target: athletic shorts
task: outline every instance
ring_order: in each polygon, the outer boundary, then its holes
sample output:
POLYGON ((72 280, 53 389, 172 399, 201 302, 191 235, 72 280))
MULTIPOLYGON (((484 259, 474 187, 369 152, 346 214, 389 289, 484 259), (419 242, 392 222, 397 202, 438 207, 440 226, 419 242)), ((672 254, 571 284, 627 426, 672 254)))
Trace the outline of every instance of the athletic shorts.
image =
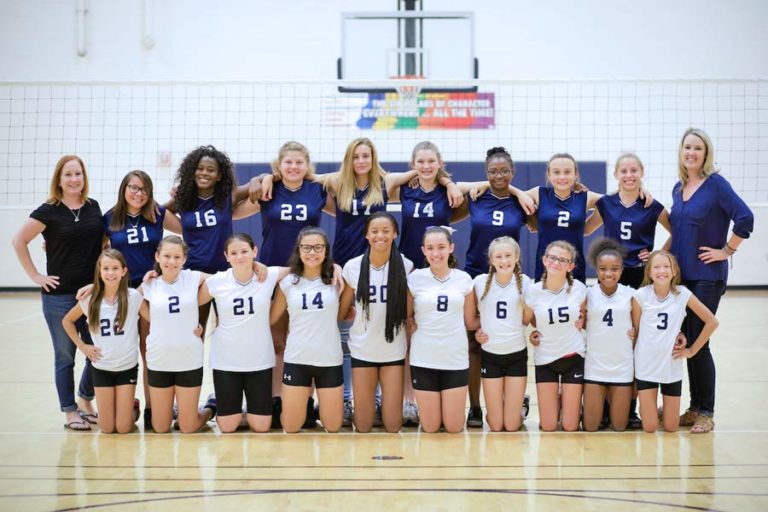
POLYGON ((405 359, 398 360, 389 362, 371 362, 359 359, 352 357, 351 360, 352 368, 363 368, 372 367, 379 368, 387 366, 405 366, 405 359))
POLYGON ((585 384, 590 384, 604 386, 608 386, 625 387, 632 386, 635 382, 615 382, 599 381, 584 379, 583 382, 585 384))
POLYGON ((249 372, 242 372, 219 370, 213 369, 213 378, 218 414, 224 416, 242 413, 242 406, 243 394, 245 395, 247 411, 249 414, 262 415, 272 415, 272 368, 249 372))
POLYGON ((325 367, 321 366, 298 364, 285 362, 283 368, 283 384, 292 386, 311 387, 313 382, 316 388, 335 388, 343 385, 343 365, 325 367))
POLYGON ((445 370, 419 367, 411 365, 410 369, 413 388, 417 390, 438 392, 449 389, 465 386, 468 384, 468 369, 458 370, 445 370))
POLYGON ((635 289, 639 289, 641 287, 644 277, 644 273, 645 269, 643 265, 638 267, 632 267, 624 268, 619 282, 620 283, 635 289))
POLYGON ((481 378, 487 378, 518 377, 527 377, 527 364, 528 358, 527 347, 519 351, 501 355, 488 352, 481 350, 481 378))
POLYGON ((125 370, 115 372, 111 371, 103 370, 93 367, 92 368, 93 383, 94 387, 112 387, 124 385, 136 385, 138 373, 138 363, 135 367, 125 370))
POLYGON ((160 388, 166 388, 174 386, 183 387, 201 387, 203 378, 203 368, 192 370, 175 372, 159 371, 148 369, 148 382, 151 387, 160 388))
POLYGON ((559 382, 563 384, 583 384, 584 368, 584 358, 577 354, 567 357, 563 357, 545 365, 535 366, 536 378, 536 383, 540 383, 559 382))
POLYGON ((636 379, 637 387, 638 392, 644 390, 661 388, 661 394, 667 396, 680 397, 682 393, 682 380, 670 383, 660 383, 636 379))

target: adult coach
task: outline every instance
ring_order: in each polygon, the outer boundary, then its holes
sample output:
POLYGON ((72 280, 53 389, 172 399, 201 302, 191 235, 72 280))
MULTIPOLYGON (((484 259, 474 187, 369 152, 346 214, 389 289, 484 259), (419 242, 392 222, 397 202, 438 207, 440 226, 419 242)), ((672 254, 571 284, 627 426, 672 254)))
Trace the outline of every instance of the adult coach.
MULTIPOLYGON (((670 250, 679 261, 684 285, 715 314, 726 286, 728 271, 727 259, 736 252, 743 240, 749 237, 754 223, 753 213, 714 167, 714 150, 710 139, 704 131, 690 127, 682 136, 678 158, 679 182, 673 187, 673 203, 670 216, 672 231, 670 250), (731 236, 727 238, 729 225, 732 220, 734 224, 731 236)), ((691 433, 708 433, 714 428, 715 367, 708 341, 701 350, 687 361, 691 399, 689 408, 680 418, 680 426, 691 426, 691 433)), ((703 322, 689 312, 682 328, 690 346, 697 338, 703 327, 703 322)))
MULTIPOLYGON (((74 370, 76 347, 70 340, 62 324, 62 319, 77 302, 75 295, 79 288, 92 282, 96 263, 101 252, 104 232, 100 207, 95 200, 88 198, 88 179, 84 163, 77 155, 64 155, 56 164, 47 201, 31 213, 12 241, 18 259, 28 276, 42 288, 42 309, 52 340, 55 359, 55 381, 61 410, 66 416, 64 427, 71 430, 91 430, 90 423, 96 423, 96 415, 91 403, 94 397, 90 360, 86 360, 79 384, 77 404, 74 395, 74 370), (46 274, 40 274, 32 259, 27 245, 41 233, 46 243, 46 274)), ((75 324, 81 338, 88 344, 92 343, 85 317, 81 317, 75 324)))

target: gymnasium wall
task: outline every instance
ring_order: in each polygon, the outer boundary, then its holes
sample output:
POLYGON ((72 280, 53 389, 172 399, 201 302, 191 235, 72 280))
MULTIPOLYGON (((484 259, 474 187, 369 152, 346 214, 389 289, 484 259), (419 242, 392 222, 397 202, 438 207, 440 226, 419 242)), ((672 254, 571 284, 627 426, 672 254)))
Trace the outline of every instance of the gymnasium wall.
MULTIPOLYGON (((536 2, 491 0, 476 3, 424 0, 426 10, 475 10, 475 49, 480 62, 481 89, 496 93, 498 126, 488 130, 359 130, 327 124, 323 118, 339 100, 347 110, 358 99, 334 94, 335 62, 340 50, 339 21, 341 11, 390 10, 394 0, 256 2, 233 0, 215 5, 198 0, 86 2, 85 57, 77 56, 75 1, 7 0, 0 3, 0 261, 0 287, 30 286, 10 247, 10 238, 32 208, 44 200, 52 165, 61 154, 72 151, 85 156, 93 182, 93 194, 105 209, 113 204, 117 182, 129 168, 144 168, 154 179, 161 200, 183 155, 197 144, 214 143, 241 163, 267 163, 284 140, 292 137, 307 143, 317 161, 336 162, 349 138, 366 134, 378 144, 384 160, 406 162, 413 143, 425 139, 436 140, 449 163, 480 161, 486 147, 505 144, 517 161, 543 161, 556 151, 569 150, 580 160, 605 161, 610 169, 616 156, 625 149, 639 152, 648 170, 647 187, 669 207, 679 133, 692 124, 702 126, 713 136, 723 172, 754 208, 757 232, 736 257, 730 284, 768 285, 768 236, 760 230, 768 216, 768 178, 763 171, 768 161, 768 61, 764 57, 768 36, 761 23, 768 14, 768 2, 749 0, 731 2, 697 1, 602 2, 597 0, 536 2)), ((29 244, 39 268, 44 268, 44 256, 37 240, 29 244)), ((611 191, 615 185, 609 174, 604 188, 611 191)))

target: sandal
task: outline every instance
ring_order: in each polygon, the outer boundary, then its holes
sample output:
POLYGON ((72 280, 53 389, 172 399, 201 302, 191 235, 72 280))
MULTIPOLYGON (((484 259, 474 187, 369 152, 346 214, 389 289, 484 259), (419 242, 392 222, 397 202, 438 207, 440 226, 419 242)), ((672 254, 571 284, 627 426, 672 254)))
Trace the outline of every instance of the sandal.
POLYGON ((694 423, 690 429, 690 433, 696 434, 707 433, 711 432, 714 428, 715 424, 714 423, 713 417, 702 414, 699 414, 696 419, 694 423))
POLYGON ((98 413, 93 413, 82 411, 78 411, 79 416, 85 421, 92 425, 98 423, 98 413))
POLYGON ((684 412, 680 417, 679 422, 679 426, 690 427, 694 425, 699 415, 698 411, 693 411, 689 409, 684 412))
POLYGON ((64 428, 68 430, 77 431, 90 431, 91 427, 89 423, 83 420, 73 420, 64 424, 64 428))

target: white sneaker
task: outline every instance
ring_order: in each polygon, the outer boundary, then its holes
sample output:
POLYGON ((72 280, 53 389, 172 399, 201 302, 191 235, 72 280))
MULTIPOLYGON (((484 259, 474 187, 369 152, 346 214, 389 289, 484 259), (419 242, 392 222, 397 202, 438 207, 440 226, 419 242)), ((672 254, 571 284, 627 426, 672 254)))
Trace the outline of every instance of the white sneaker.
POLYGON ((403 407, 403 426, 419 426, 418 409, 415 403, 410 401, 405 401, 403 407))

